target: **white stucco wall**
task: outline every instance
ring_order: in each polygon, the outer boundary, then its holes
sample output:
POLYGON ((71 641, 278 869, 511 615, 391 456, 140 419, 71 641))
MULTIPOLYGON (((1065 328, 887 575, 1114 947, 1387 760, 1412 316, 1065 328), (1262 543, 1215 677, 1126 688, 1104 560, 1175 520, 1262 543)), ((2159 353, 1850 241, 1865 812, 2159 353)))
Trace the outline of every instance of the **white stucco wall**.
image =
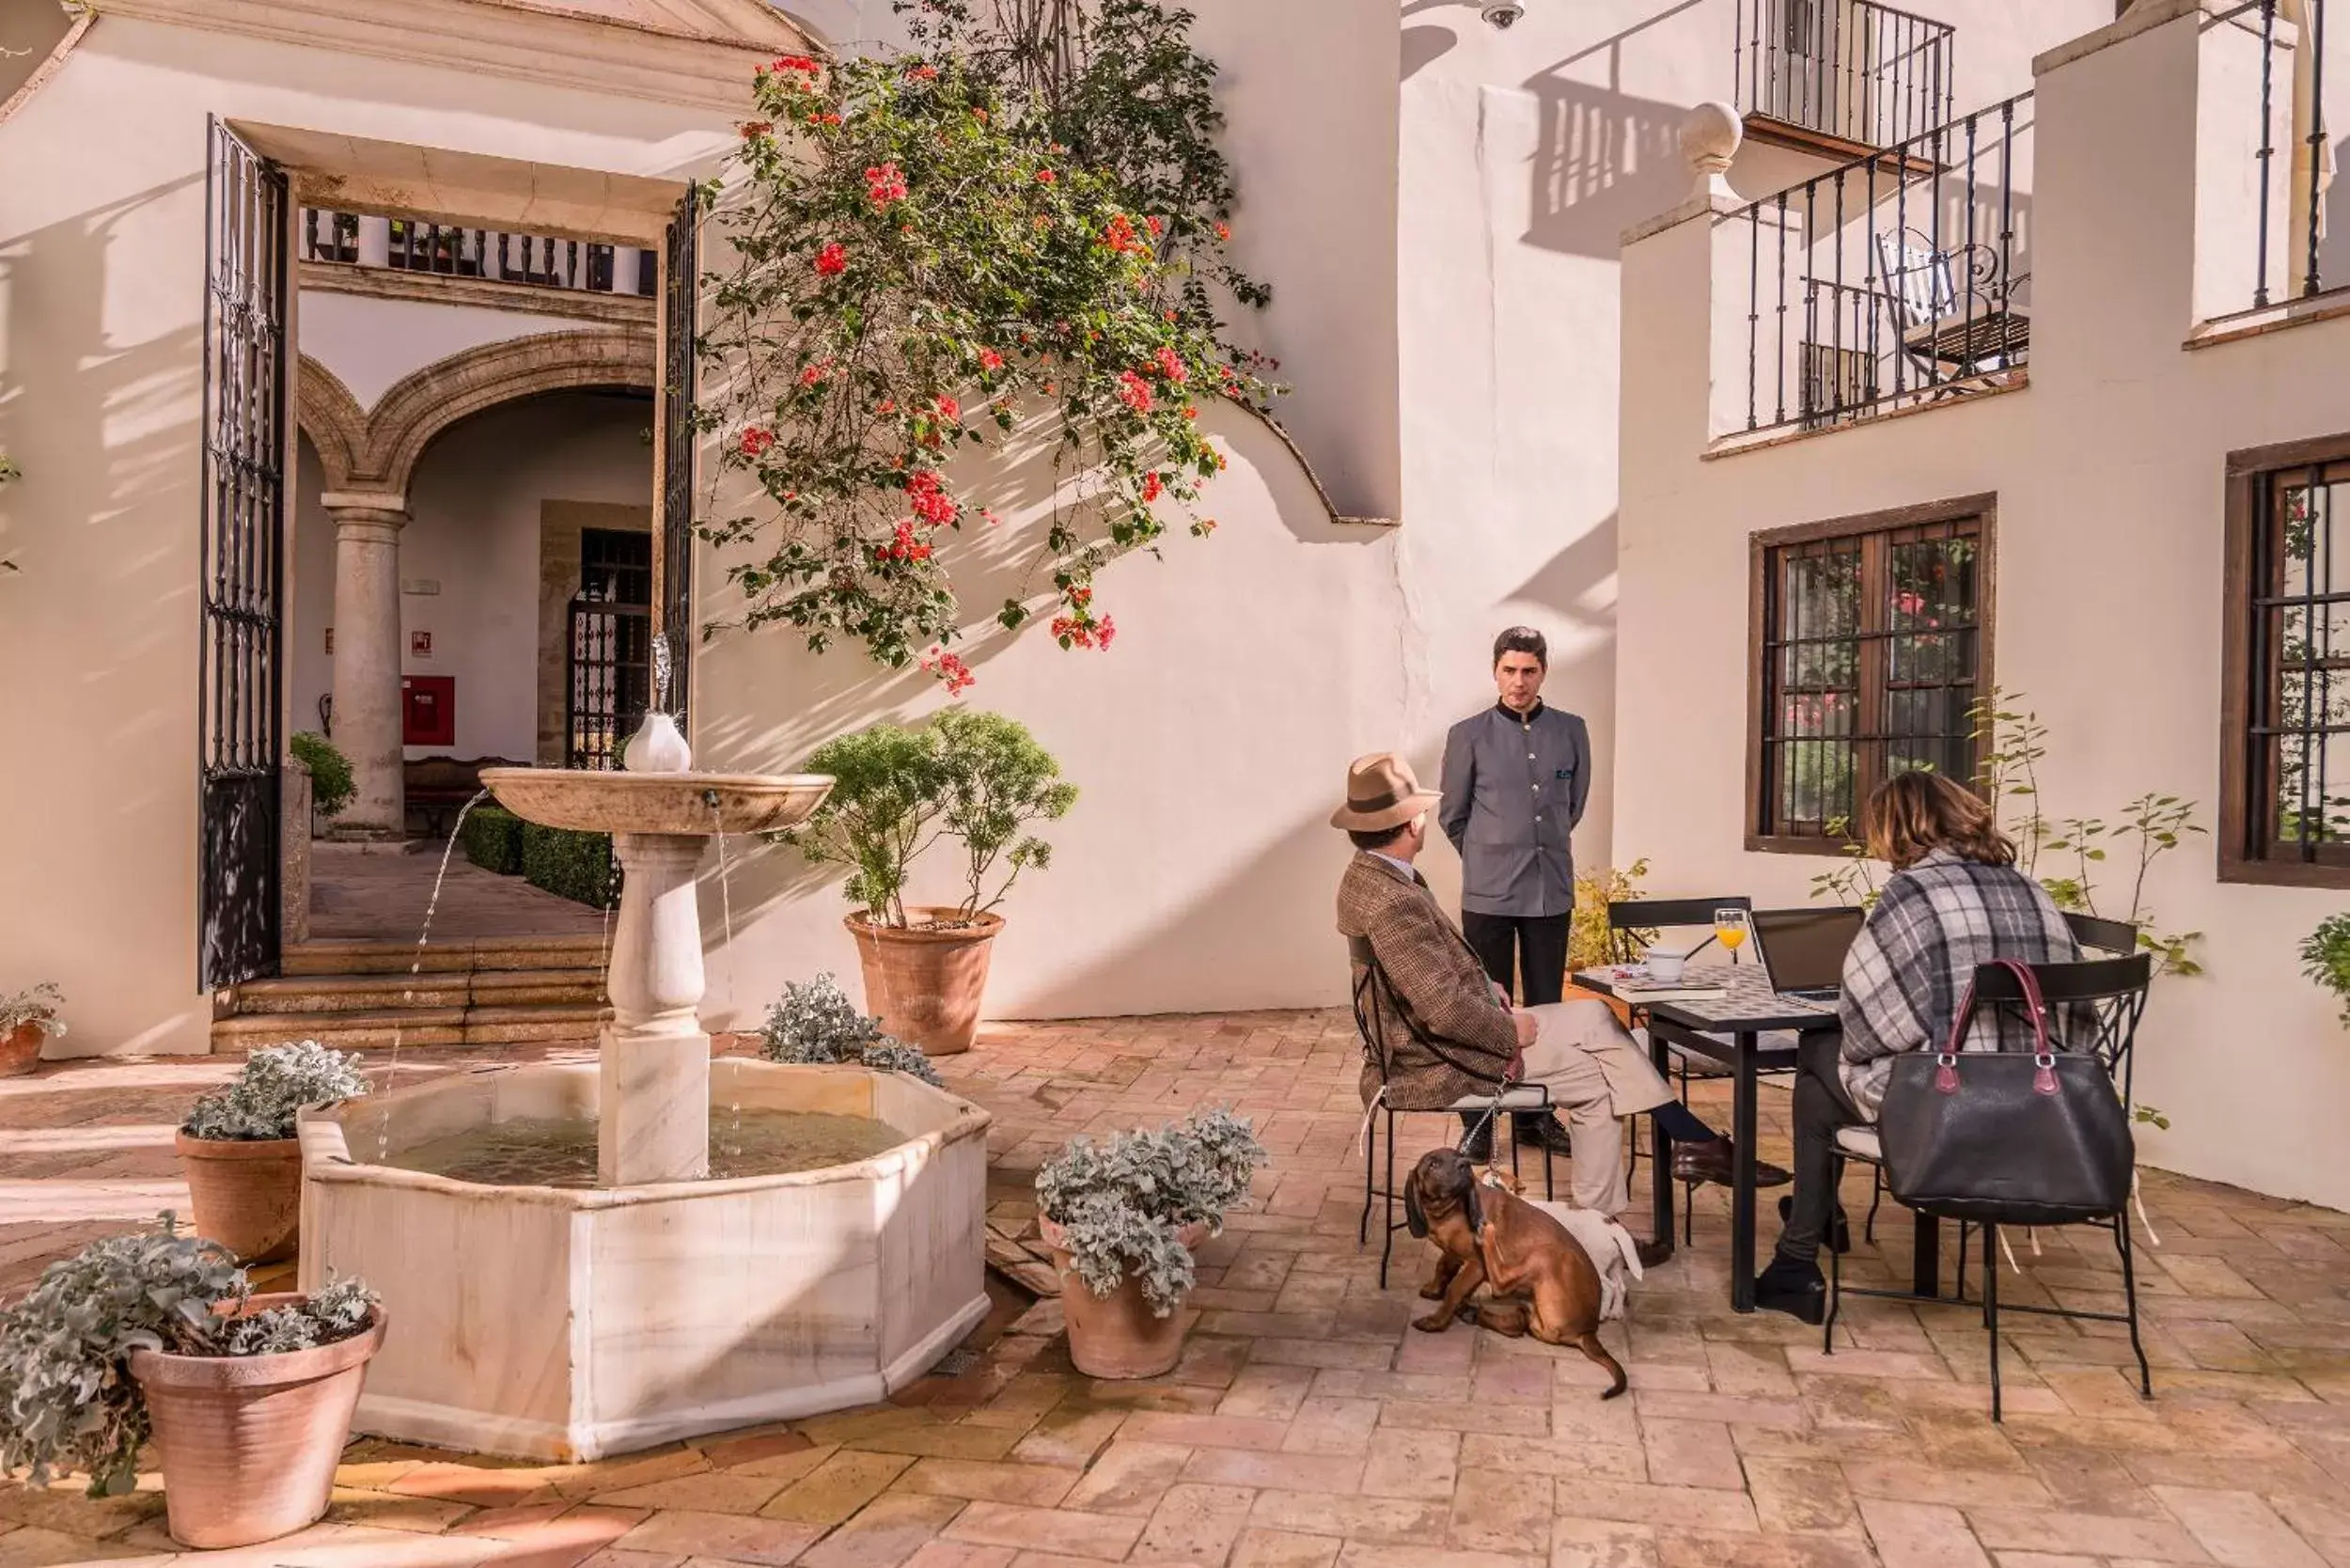
MULTIPOLYGON (((2350 431, 2350 321, 2329 321, 2188 352, 2196 269, 2248 259, 2249 213, 2233 162, 2196 137, 2197 24, 2192 17, 2050 72, 2040 80, 2034 344, 2029 387, 1762 449, 1705 459, 1707 223, 1702 217, 1641 243, 1626 271, 1626 356, 1618 828, 1622 853, 1652 855, 1658 895, 1748 891, 1760 901, 1801 904, 1822 859, 1743 849, 1750 533, 1984 492, 1998 496, 1995 680, 2026 695, 2051 731, 2042 800, 2050 816, 2115 816, 2149 791, 2192 798, 2213 823, 2220 772, 2223 463, 2231 450, 2350 431)), ((2205 978, 2157 980, 2138 1042, 2138 1097, 2170 1115, 2171 1131, 2139 1130, 2144 1160, 2284 1196, 2350 1205, 2350 1163, 2336 1134, 2337 1110, 2350 1096, 2350 1053, 2329 1000, 2297 975, 2295 944, 2345 896, 2332 892, 2218 883, 2213 842, 2199 839, 2160 863, 2146 891, 2160 930, 2201 932, 2205 978)), ((2250 128, 2256 86, 2240 71, 2211 126, 2250 128)))
POLYGON ((578 329, 578 321, 559 316, 417 300, 387 299, 306 288, 299 303, 301 350, 339 378, 363 410, 370 409, 401 379, 419 369, 469 349, 528 335, 578 329))

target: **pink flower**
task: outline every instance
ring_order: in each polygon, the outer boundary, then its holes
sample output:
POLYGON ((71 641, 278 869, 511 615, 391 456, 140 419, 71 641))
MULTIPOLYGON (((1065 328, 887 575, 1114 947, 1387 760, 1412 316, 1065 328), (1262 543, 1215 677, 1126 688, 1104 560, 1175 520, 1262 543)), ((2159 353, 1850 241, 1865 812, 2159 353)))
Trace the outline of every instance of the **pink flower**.
POLYGON ((961 415, 959 400, 950 396, 940 395, 934 399, 934 409, 939 418, 948 422, 959 422, 961 415))
POLYGON ((876 208, 885 208, 896 201, 905 199, 907 187, 901 169, 893 161, 875 166, 870 166, 864 171, 869 198, 876 208))
POLYGON ((1047 168, 1042 168, 1037 171, 1035 178, 1037 183, 1050 187, 1057 182, 1058 177, 1054 170, 1047 168))
POLYGON ((1146 504, 1155 502, 1163 493, 1164 486, 1160 475, 1156 472, 1152 472, 1145 475, 1142 490, 1142 498, 1146 504))
POLYGON ((945 682, 949 697, 956 697, 975 682, 975 678, 964 661, 939 645, 934 645, 919 658, 919 667, 936 675, 945 682))
POLYGON ((1002 355, 995 350, 983 347, 979 352, 978 358, 982 369, 990 373, 1000 370, 1005 363, 1002 355))
POLYGON ((756 460, 775 445, 776 438, 773 432, 761 427, 748 427, 742 431, 739 440, 739 447, 743 456, 747 459, 756 460))
POLYGON ((1187 369, 1183 360, 1171 347, 1161 347, 1154 355, 1154 364, 1160 374, 1172 383, 1181 384, 1187 381, 1187 369))
POLYGON ((1136 415, 1146 415, 1152 411, 1154 400, 1150 387, 1141 376, 1131 370, 1120 371, 1118 396, 1136 415))

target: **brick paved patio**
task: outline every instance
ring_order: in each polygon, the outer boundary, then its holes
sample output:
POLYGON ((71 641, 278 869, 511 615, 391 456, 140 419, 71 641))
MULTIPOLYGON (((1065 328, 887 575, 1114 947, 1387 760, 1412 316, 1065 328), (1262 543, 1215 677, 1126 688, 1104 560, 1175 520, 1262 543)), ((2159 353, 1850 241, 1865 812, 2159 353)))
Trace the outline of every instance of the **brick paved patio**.
MULTIPOLYGON (((2158 1398, 2143 1404, 2117 1369, 2128 1348, 2107 1325, 2025 1319, 2008 1335, 2006 1426, 1988 1422, 1983 1333, 1965 1310, 1856 1302, 1834 1358, 1792 1320, 1728 1311, 1720 1196, 1700 1199, 1696 1248, 1651 1276, 1609 1340, 1631 1372, 1632 1394, 1604 1405, 1581 1356, 1457 1327, 1439 1337, 1409 1330, 1417 1252, 1385 1294, 1354 1237, 1360 1186, 1354 1043, 1342 1016, 1310 1012, 1003 1027, 945 1070, 956 1088, 994 1109, 995 1200, 1005 1216, 1023 1212, 1029 1172, 1069 1136, 1157 1121, 1212 1103, 1254 1114, 1273 1156, 1255 1204, 1201 1258, 1198 1321, 1180 1369, 1152 1384, 1096 1384, 1071 1370, 1055 1304, 1012 1299, 972 1339, 967 1365, 881 1405, 591 1466, 534 1467, 361 1442, 349 1452, 331 1521, 290 1541, 237 1553, 172 1556, 154 1491, 92 1504, 72 1488, 0 1487, 0 1565, 200 1562, 252 1568, 1075 1568, 1109 1561, 1262 1568, 1771 1568, 1882 1562, 1893 1568, 2065 1568, 2209 1561, 2247 1568, 2350 1568, 2350 1216, 2149 1173, 2145 1300, 2158 1398)), ((183 1200, 168 1138, 182 1105, 227 1067, 202 1061, 66 1067, 0 1087, 0 1295, 15 1296, 49 1259, 183 1200)), ((2001 1284, 2008 1300, 2119 1301, 2111 1249, 2055 1235, 2001 1284)), ((1897 1214, 1852 1268, 1883 1278, 1910 1240, 1897 1214)), ((1766 1152, 1783 1153, 1784 1094, 1765 1090, 1766 1152)), ((544 1050, 429 1055, 433 1069, 544 1054, 544 1050)), ((1435 1119, 1418 1120, 1410 1146, 1449 1137, 1435 1119)))

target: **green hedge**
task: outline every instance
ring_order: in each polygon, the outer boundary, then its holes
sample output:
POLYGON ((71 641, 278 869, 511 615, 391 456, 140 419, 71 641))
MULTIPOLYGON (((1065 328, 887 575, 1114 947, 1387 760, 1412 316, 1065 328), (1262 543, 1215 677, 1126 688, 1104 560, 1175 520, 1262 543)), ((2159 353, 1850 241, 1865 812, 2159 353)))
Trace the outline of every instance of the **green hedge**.
POLYGON ((461 837, 467 858, 475 865, 502 875, 519 875, 524 870, 524 821, 508 811, 493 806, 477 806, 465 815, 461 837))
POLYGON ((556 829, 526 822, 522 825, 521 851, 523 875, 533 885, 592 908, 603 909, 615 902, 611 840, 608 835, 556 829))

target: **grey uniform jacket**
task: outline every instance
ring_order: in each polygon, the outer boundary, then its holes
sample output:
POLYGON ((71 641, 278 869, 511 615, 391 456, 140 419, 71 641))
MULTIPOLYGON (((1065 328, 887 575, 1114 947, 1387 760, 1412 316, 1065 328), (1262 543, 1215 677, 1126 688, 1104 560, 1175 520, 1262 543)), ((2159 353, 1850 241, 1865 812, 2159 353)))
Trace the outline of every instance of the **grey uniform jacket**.
POLYGON ((1582 717, 1542 705, 1523 718, 1498 704, 1451 728, 1442 766, 1440 825, 1461 856, 1464 869, 1462 908, 1467 913, 1522 917, 1564 916, 1573 910, 1574 870, 1570 835, 1584 814, 1590 789, 1590 759, 1587 727, 1582 717))

